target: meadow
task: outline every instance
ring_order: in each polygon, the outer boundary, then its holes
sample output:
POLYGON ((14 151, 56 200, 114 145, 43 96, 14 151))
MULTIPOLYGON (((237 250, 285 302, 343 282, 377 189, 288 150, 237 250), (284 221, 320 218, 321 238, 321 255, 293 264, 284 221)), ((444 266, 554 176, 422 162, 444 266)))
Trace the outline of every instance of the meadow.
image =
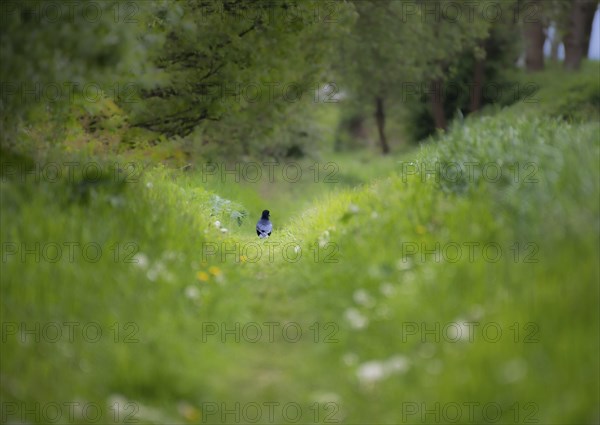
POLYGON ((558 423, 596 423, 600 420, 598 379, 599 317, 600 88, 597 65, 587 64, 585 75, 568 76, 555 69, 539 75, 535 101, 488 109, 460 121, 415 148, 383 158, 370 152, 335 153, 274 165, 271 176, 260 158, 232 164, 199 163, 180 168, 153 162, 141 155, 87 156, 57 148, 48 151, 43 162, 13 153, 2 157, 1 401, 3 423, 558 423), (262 209, 270 209, 275 231, 268 240, 259 240, 253 229, 262 209))

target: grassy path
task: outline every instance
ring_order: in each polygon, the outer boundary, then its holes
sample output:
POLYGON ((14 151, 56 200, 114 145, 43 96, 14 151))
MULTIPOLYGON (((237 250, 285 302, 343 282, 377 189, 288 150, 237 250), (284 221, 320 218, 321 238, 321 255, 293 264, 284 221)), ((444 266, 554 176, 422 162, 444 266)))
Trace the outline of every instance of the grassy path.
MULTIPOLYGON (((589 423, 598 420, 598 297, 600 128, 597 122, 572 125, 558 120, 517 115, 509 110, 494 116, 470 120, 408 158, 410 172, 393 158, 380 167, 373 163, 355 163, 339 174, 370 183, 356 186, 345 176, 337 187, 300 183, 284 197, 274 192, 265 200, 242 185, 225 185, 217 192, 197 174, 175 173, 157 167, 146 172, 137 182, 123 185, 109 183, 90 191, 88 199, 73 200, 71 183, 1 180, 3 253, 1 314, 3 326, 1 398, 3 403, 87 402, 101 407, 103 423, 115 423, 114 402, 121 422, 132 410, 141 422, 223 423, 235 421, 234 410, 248 423, 254 403, 260 407, 262 423, 294 422, 290 402, 301 407, 298 423, 325 422, 325 418, 350 423, 423 423, 436 413, 444 423, 452 420, 458 407, 462 423, 494 422, 589 423), (263 208, 272 209, 276 230, 268 241, 257 241, 252 228, 263 208), (254 243, 263 249, 260 261, 238 261, 244 247, 254 243), (298 245, 303 255, 298 261, 286 261, 280 248, 298 245), (62 247, 63 256, 52 262, 50 242, 62 247), (501 177, 484 173, 486 164, 494 164, 501 177), (270 262, 266 245, 279 243, 270 262), (440 173, 421 174, 416 168, 433 170, 439 165, 440 173), (334 262, 325 262, 331 246, 335 246, 334 262), (75 242, 72 262, 65 247, 75 242), (248 212, 240 227, 236 223, 240 212, 248 212), (460 168, 460 176, 441 171, 460 168), (73 335, 65 323, 77 323, 73 335), (305 210, 306 199, 318 199, 305 210), (96 245, 101 248, 101 255, 92 256, 96 245), (215 255, 202 256, 210 246, 215 255), (470 175, 467 166, 479 164, 470 175), (217 219, 227 231, 213 225, 217 219)), ((77 412, 77 422, 92 422, 77 412)), ((41 424, 49 418, 28 418, 41 424)))

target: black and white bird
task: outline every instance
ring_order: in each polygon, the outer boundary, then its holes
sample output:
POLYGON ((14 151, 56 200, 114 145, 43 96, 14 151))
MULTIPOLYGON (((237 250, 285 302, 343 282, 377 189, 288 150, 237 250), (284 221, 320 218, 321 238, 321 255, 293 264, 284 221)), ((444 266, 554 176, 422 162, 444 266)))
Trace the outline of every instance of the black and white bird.
POLYGON ((270 220, 269 221, 270 215, 270 211, 265 209, 262 213, 261 219, 257 222, 256 229, 257 235, 261 238, 266 238, 270 236, 272 232, 272 224, 270 220))

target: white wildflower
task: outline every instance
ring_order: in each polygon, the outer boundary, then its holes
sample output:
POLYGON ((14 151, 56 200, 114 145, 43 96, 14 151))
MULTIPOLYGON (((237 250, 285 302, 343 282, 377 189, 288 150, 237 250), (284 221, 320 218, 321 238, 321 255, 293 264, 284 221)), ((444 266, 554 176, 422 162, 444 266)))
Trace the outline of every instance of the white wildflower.
POLYGON ((139 252, 134 255, 133 260, 133 264, 143 269, 147 267, 149 263, 148 256, 143 253, 139 252))
POLYGON ((190 299, 194 300, 198 298, 200 294, 199 290, 196 286, 192 285, 188 285, 185 289, 185 296, 190 299))
POLYGON ((409 370, 410 364, 407 357, 400 355, 396 355, 387 360, 381 361, 376 360, 365 362, 359 366, 356 373, 359 380, 362 384, 371 384, 381 380, 393 374, 402 374, 409 370))
POLYGON ((329 240, 330 234, 328 230, 325 230, 319 237, 319 246, 322 248, 326 246, 328 244, 329 240))
POLYGON ((409 370, 409 361, 407 357, 400 355, 396 355, 387 360, 384 364, 384 369, 386 374, 399 373, 403 373, 409 370))
POLYGON ((357 354, 350 352, 345 354, 342 358, 342 360, 346 366, 352 366, 358 363, 358 358, 357 354))
POLYGON ((472 341, 472 334, 473 327, 467 325, 465 320, 461 319, 457 319, 457 320, 453 322, 446 325, 445 330, 446 337, 448 341, 455 342, 461 340, 472 341))
POLYGON ((353 297, 354 301, 359 305, 370 307, 374 305, 374 301, 367 291, 363 289, 359 289, 354 292, 353 297))
POLYGON ((403 271, 410 270, 413 266, 413 261, 409 258, 404 257, 399 260, 398 261, 396 265, 399 270, 403 271))
POLYGON ((355 329, 361 329, 365 328, 368 324, 368 318, 362 314, 358 310, 353 308, 350 308, 346 310, 344 315, 346 320, 349 322, 351 327, 355 329))
POLYGON ((364 384, 368 384, 376 382, 382 380, 385 376, 385 372, 383 363, 376 361, 370 361, 365 363, 364 363, 359 366, 356 373, 359 380, 364 384))
POLYGON ((380 291, 383 295, 387 297, 391 297, 396 291, 396 288, 391 283, 387 282, 384 282, 380 287, 380 291))

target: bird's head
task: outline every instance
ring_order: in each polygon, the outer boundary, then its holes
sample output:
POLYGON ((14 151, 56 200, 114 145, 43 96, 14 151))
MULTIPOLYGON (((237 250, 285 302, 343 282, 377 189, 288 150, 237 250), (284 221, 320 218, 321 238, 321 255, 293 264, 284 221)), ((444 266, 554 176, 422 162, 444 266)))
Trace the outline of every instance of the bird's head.
POLYGON ((270 211, 268 210, 263 210, 261 219, 269 219, 270 217, 270 211))

